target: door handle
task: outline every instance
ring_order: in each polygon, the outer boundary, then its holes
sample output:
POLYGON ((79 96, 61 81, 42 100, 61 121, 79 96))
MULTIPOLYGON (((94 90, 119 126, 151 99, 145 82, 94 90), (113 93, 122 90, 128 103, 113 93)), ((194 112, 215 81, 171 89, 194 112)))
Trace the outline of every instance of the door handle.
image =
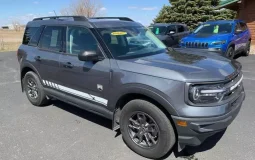
POLYGON ((75 66, 70 62, 66 62, 64 65, 65 68, 73 68, 75 66))
POLYGON ((39 56, 37 56, 33 58, 37 61, 41 61, 41 57, 39 56))

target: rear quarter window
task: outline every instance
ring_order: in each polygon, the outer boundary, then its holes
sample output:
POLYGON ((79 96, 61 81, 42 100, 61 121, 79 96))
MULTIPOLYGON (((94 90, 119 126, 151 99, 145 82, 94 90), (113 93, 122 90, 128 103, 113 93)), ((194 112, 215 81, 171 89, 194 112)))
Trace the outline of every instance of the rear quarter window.
POLYGON ((24 34, 23 40, 22 44, 27 45, 33 36, 39 28, 40 27, 26 27, 24 34))

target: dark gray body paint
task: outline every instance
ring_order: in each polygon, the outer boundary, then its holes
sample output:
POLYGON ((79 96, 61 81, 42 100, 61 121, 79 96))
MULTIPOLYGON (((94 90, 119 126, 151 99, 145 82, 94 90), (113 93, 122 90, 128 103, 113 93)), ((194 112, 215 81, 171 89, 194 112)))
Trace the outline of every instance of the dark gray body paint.
MULTIPOLYGON (((200 123, 199 118, 205 118, 209 121, 211 117, 218 117, 223 116, 231 112, 229 105, 238 99, 238 101, 233 108, 237 108, 235 113, 237 114, 244 99, 244 93, 243 88, 237 93, 227 100, 224 104, 211 106, 194 106, 188 105, 185 101, 185 88, 186 84, 192 82, 196 83, 215 82, 220 82, 228 80, 229 76, 235 73, 241 73, 241 64, 236 61, 232 60, 210 53, 196 50, 178 49, 171 51, 167 51, 151 56, 125 60, 116 60, 104 54, 105 59, 96 63, 79 61, 77 56, 71 56, 63 53, 59 53, 42 50, 36 47, 25 45, 21 45, 18 52, 21 71, 22 72, 24 68, 29 67, 37 73, 43 84, 45 80, 64 86, 77 91, 102 98, 107 101, 106 105, 98 103, 95 101, 64 92, 48 85, 44 85, 46 93, 51 96, 84 109, 91 111, 110 119, 114 119, 114 115, 117 105, 118 100, 123 96, 129 94, 140 94, 151 98, 163 106, 168 113, 172 116, 173 120, 185 118, 189 118, 191 124, 193 119, 196 123, 200 123), (103 85, 103 91, 98 90, 97 85, 103 85), (66 67, 65 64, 71 64, 71 67, 66 67), (35 60, 39 54, 40 60, 35 60)), ((60 26, 71 25, 84 26, 90 28, 95 26, 114 25, 115 22, 110 21, 94 22, 79 22, 53 21, 48 21, 35 23, 31 22, 27 26, 45 25, 49 24, 62 25, 60 26)), ((199 139, 199 143, 187 141, 183 142, 188 137, 198 137, 197 133, 189 132, 192 128, 188 130, 183 128, 179 129, 177 125, 179 135, 179 139, 183 144, 194 145, 200 144, 204 139, 199 139)), ((118 25, 124 25, 127 23, 132 23, 129 25, 138 25, 131 22, 118 22, 118 25)), ((104 44, 101 45, 103 53, 109 53, 109 50, 105 49, 104 44)), ((225 123, 219 128, 223 129, 227 127, 230 123, 225 123)), ((101 42, 101 37, 97 37, 97 41, 101 42)))

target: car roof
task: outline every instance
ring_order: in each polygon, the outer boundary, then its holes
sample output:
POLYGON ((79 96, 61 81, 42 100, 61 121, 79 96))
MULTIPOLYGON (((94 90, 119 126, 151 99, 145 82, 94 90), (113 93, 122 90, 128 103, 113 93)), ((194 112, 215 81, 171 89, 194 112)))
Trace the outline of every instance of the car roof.
POLYGON ((245 22, 241 20, 210 20, 212 21, 208 21, 204 23, 214 24, 219 23, 217 24, 224 23, 232 23, 245 22))
POLYGON ((140 23, 136 22, 135 22, 131 19, 127 17, 95 17, 87 18, 83 16, 54 16, 52 17, 45 17, 37 18, 33 19, 33 21, 28 22, 27 26, 32 27, 38 27, 44 25, 78 25, 85 26, 89 28, 93 28, 95 27, 99 28, 114 27, 133 26, 142 26, 140 23))
POLYGON ((167 26, 176 25, 180 25, 187 26, 185 24, 179 23, 155 23, 150 26, 167 26))

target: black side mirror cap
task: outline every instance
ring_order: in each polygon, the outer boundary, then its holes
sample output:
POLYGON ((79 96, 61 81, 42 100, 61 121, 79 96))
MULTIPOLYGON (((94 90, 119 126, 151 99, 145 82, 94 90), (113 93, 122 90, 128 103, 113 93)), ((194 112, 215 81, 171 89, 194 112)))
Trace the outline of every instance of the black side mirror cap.
POLYGON ((82 53, 78 54, 78 59, 81 61, 90 61, 95 62, 103 60, 103 56, 102 58, 101 55, 100 55, 95 51, 83 51, 85 52, 80 52, 82 53))

